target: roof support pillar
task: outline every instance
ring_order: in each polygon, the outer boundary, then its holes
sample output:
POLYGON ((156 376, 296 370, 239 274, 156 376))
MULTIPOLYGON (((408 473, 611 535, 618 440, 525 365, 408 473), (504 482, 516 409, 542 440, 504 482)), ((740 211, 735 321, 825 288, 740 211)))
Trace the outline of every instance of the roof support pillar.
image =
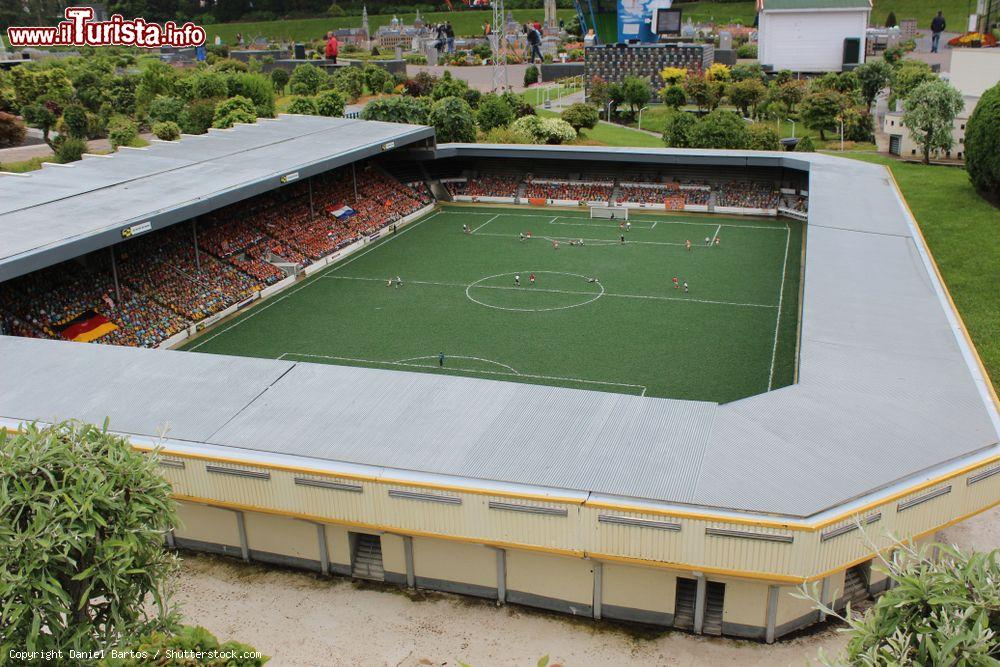
POLYGON ((603 582, 603 563, 599 562, 593 562, 593 569, 594 580, 593 585, 593 618, 599 621, 602 617, 602 604, 603 582))
POLYGON ((695 574, 697 584, 693 624, 693 632, 696 634, 702 634, 703 629, 706 601, 707 582, 703 573, 699 572, 695 574))
POLYGON ((192 220, 193 242, 194 252, 197 272, 201 273, 200 257, 198 244, 197 215, 192 220))
POLYGON ((315 216, 313 198, 312 177, 307 179, 310 214, 311 216, 315 216))
MULTIPOLYGON (((820 597, 820 603, 824 605, 829 604, 829 593, 830 581, 829 577, 824 577, 821 584, 820 597)), ((821 622, 825 621, 827 616, 826 612, 820 609, 818 613, 818 621, 821 622)))
POLYGON ((780 587, 777 585, 770 585, 768 589, 767 614, 766 621, 765 641, 769 644, 775 642, 776 625, 778 598, 780 587))
POLYGON ((116 263, 115 251, 114 250, 114 245, 109 247, 111 259, 111 264, 113 276, 115 293, 115 300, 116 304, 121 304, 121 300, 119 280, 116 263))
POLYGON ((497 584, 497 604, 504 604, 506 601, 506 550, 498 548, 496 552, 497 584))
POLYGON ((245 516, 243 512, 238 510, 234 510, 240 543, 241 552, 241 556, 244 561, 249 562, 250 558, 248 540, 245 522, 245 516))
POLYGON ((357 205, 358 199, 358 194, 356 172, 355 163, 352 162, 351 164, 354 195, 355 200, 354 201, 355 205, 357 205))
POLYGON ((325 528, 325 524, 316 524, 318 544, 321 568, 321 573, 324 575, 329 575, 330 571, 330 567, 329 554, 325 528))
POLYGON ((412 536, 403 536, 404 555, 405 561, 407 586, 410 588, 416 588, 415 579, 415 573, 413 549, 413 541, 412 536))

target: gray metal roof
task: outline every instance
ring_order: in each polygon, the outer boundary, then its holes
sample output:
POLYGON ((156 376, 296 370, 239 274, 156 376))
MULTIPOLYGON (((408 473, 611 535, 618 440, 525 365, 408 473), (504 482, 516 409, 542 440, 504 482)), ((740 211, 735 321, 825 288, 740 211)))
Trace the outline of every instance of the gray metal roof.
MULTIPOLYGON (((0 337, 0 359, 19 383, 0 391, 0 417, 15 420, 73 416, 99 422, 110 413, 114 430, 152 437, 161 423, 170 425, 169 437, 232 456, 297 457, 324 465, 374 467, 401 473, 446 476, 460 483, 497 483, 790 517, 812 517, 878 492, 921 481, 952 467, 999 452, 1000 415, 908 215, 882 167, 823 155, 790 158, 811 168, 799 383, 727 404, 638 397, 447 376, 0 337)), ((626 152, 613 149, 504 148, 504 155, 521 157, 532 151, 578 159, 608 159, 626 152)), ((781 166, 782 154, 695 151, 699 160, 764 161, 781 166)), ((683 160, 684 150, 627 149, 632 161, 683 160)), ((485 153, 482 147, 443 146, 444 154, 485 153)))
POLYGON ((179 142, 155 142, 143 149, 123 149, 109 156, 93 156, 69 165, 47 165, 37 172, 0 177, 0 282, 122 241, 122 229, 148 221, 156 230, 281 186, 283 175, 298 172, 299 179, 433 136, 433 128, 339 118, 282 115, 277 120, 262 119, 251 125, 241 125, 229 130, 210 130, 207 135, 185 136, 179 142))

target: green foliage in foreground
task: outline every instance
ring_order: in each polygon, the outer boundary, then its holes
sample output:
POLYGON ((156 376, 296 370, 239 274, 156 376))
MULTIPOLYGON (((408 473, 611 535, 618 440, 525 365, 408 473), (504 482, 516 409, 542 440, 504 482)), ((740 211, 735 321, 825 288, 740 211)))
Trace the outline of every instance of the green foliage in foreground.
POLYGON ((118 644, 121 639, 169 621, 164 585, 175 566, 173 557, 162 550, 162 535, 175 524, 174 505, 170 498, 171 486, 159 474, 155 458, 135 452, 126 440, 93 425, 67 422, 48 427, 29 425, 15 435, 0 430, 0 537, 0 649, 5 657, 9 650, 98 649, 118 644), (149 599, 157 615, 151 616, 143 601, 149 599))
POLYGON ((109 658, 101 662, 101 667, 139 667, 155 663, 159 667, 187 667, 194 665, 201 667, 260 667, 269 661, 268 657, 244 657, 257 651, 252 647, 235 641, 220 643, 216 637, 203 627, 182 626, 174 632, 157 631, 143 635, 135 641, 127 643, 118 649, 122 654, 129 653, 125 658, 109 658), (199 652, 203 654, 200 659, 185 659, 182 652, 199 652), (169 650, 175 657, 167 658, 169 650), (153 656, 161 656, 154 661, 153 656))
POLYGON ((968 121, 965 138, 965 156, 970 179, 979 192, 986 196, 991 196, 995 201, 1000 200, 1000 84, 997 84, 984 93, 968 121))
MULTIPOLYGON (((996 665, 1000 653, 1000 551, 967 554, 946 545, 936 545, 942 555, 937 561, 930 559, 927 546, 919 551, 900 545, 894 561, 881 559, 874 567, 888 575, 894 585, 880 596, 873 606, 860 615, 852 614, 849 608, 842 616, 822 603, 816 606, 847 623, 850 639, 844 654, 827 664, 874 665, 996 665)), ((816 601, 815 590, 803 596, 816 601)))

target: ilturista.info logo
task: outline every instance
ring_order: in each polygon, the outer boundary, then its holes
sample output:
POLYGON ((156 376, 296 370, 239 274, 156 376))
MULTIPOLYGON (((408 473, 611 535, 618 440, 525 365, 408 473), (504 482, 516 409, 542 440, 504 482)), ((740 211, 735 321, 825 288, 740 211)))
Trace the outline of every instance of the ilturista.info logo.
POLYGON ((173 20, 162 24, 148 22, 142 18, 126 19, 116 13, 106 21, 94 21, 94 10, 90 7, 69 7, 64 10, 65 19, 55 26, 11 27, 7 28, 7 38, 13 47, 78 46, 130 46, 144 48, 158 48, 162 46, 183 47, 199 46, 204 44, 206 37, 205 29, 190 22, 178 26, 173 20))

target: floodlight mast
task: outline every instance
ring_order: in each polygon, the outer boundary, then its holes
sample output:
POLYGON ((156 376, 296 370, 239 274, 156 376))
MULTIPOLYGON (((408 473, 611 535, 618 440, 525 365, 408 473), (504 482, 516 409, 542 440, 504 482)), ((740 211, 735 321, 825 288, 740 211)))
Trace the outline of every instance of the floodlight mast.
POLYGON ((492 4, 493 14, 493 21, 489 38, 492 49, 493 73, 493 92, 501 93, 509 90, 508 67, 507 63, 508 57, 508 42, 506 32, 506 23, 503 0, 493 0, 492 4))

